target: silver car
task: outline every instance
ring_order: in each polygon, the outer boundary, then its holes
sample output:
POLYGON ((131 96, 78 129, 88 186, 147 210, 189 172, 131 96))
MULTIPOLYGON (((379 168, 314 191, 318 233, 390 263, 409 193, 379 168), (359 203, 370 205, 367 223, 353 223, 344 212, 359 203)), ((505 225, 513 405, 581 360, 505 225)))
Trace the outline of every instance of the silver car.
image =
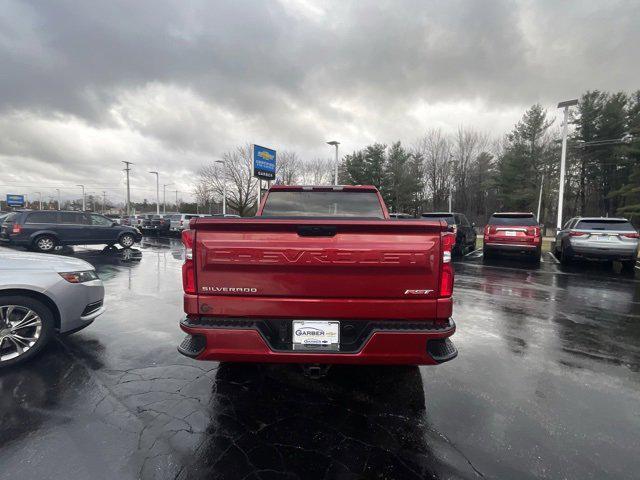
POLYGON ((554 247, 555 254, 563 264, 567 264, 577 257, 612 260, 617 260, 623 263, 624 267, 628 269, 633 269, 638 251, 639 234, 626 218, 582 217, 575 217, 566 222, 563 228, 556 236, 554 247))
POLYGON ((56 333, 65 334, 72 333, 89 325, 98 316, 104 312, 104 288, 92 265, 82 260, 70 257, 26 252, 21 252, 0 248, 0 368, 16 364, 36 355, 56 333))

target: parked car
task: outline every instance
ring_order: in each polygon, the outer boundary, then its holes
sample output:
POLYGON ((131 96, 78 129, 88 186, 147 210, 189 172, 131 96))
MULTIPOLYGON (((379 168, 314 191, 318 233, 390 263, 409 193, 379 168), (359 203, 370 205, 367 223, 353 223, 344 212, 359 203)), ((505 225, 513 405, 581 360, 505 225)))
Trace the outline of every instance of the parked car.
POLYGON ((189 214, 180 213, 176 214, 168 215, 168 220, 170 221, 170 225, 169 229, 171 232, 178 233, 182 232, 184 230, 189 228, 189 221, 194 218, 204 217, 204 214, 189 214))
POLYGON ((454 248, 454 254, 463 255, 476 249, 476 244, 477 236, 475 230, 475 224, 471 223, 464 214, 448 212, 429 212, 421 214, 421 218, 434 219, 440 219, 446 221, 453 231, 456 236, 456 242, 454 248))
POLYGON ((576 217, 566 222, 562 230, 558 232, 554 244, 554 252, 562 264, 567 264, 577 257, 620 261, 626 269, 634 269, 638 248, 639 234, 626 218, 576 217))
POLYGON ((455 330, 452 314, 453 269, 450 260, 455 238, 441 222, 399 220, 391 221, 381 196, 373 186, 308 187, 272 186, 254 218, 198 218, 181 234, 186 251, 183 275, 185 317, 180 326, 188 335, 178 349, 183 354, 200 360, 297 363, 321 365, 338 364, 439 364, 455 358, 457 350, 449 338, 455 330))
POLYGON ((539 262, 541 257, 541 248, 542 242, 541 229, 534 214, 519 212, 498 212, 491 216, 484 230, 484 237, 483 252, 484 258, 489 258, 496 253, 518 253, 526 255, 539 262))
POLYGON ((125 248, 129 248, 142 239, 140 231, 133 227, 119 225, 102 215, 88 212, 43 210, 35 211, 15 212, 6 217, 0 228, 0 241, 14 245, 27 247, 45 253, 53 251, 56 246, 67 245, 82 245, 105 244, 111 246, 118 244, 125 248))
POLYGON ((48 255, 0 249, 0 368, 7 367, 29 359, 38 353, 55 334, 69 334, 84 328, 91 324, 93 320, 104 312, 105 308, 103 304, 104 288, 92 265, 80 259, 56 255, 48 255))
POLYGON ((172 215, 156 215, 146 215, 142 222, 141 228, 143 232, 148 233, 152 232, 158 234, 164 233, 168 233, 170 228, 170 221, 169 217, 172 215))

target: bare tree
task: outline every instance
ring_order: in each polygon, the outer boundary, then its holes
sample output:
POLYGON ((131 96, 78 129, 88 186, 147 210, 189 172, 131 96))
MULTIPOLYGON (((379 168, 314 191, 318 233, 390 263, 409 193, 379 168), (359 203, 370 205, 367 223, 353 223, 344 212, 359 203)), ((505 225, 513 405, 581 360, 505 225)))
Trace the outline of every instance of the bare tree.
POLYGON ((431 198, 431 206, 433 210, 443 209, 446 204, 448 195, 452 185, 452 174, 451 143, 445 134, 439 129, 431 129, 422 137, 417 140, 413 148, 415 155, 420 155, 424 162, 424 170, 426 190, 426 196, 431 198))
POLYGON ((334 167, 333 160, 316 158, 311 161, 303 162, 302 166, 301 183, 309 185, 329 185, 333 183, 334 167))
POLYGON ((215 162, 202 166, 198 173, 199 179, 198 185, 202 184, 206 189, 221 198, 226 187, 227 202, 230 208, 237 211, 240 216, 247 216, 257 205, 257 193, 258 179, 253 177, 253 164, 250 153, 251 149, 250 145, 243 145, 224 153, 222 157, 224 165, 215 162))
POLYGON ((282 184, 289 185, 295 185, 299 183, 303 174, 304 163, 296 152, 288 151, 284 151, 278 152, 276 176, 282 184))
POLYGON ((472 172, 480 154, 488 148, 490 142, 488 135, 460 126, 452 141, 453 176, 456 208, 461 211, 468 212, 470 205, 470 185, 472 172))

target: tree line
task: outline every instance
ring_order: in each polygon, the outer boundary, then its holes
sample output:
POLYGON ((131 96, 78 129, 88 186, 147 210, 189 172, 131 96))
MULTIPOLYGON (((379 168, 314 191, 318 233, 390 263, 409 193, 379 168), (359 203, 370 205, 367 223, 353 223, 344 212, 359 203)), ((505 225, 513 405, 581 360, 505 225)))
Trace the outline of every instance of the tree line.
MULTIPOLYGON (((460 127, 453 134, 432 128, 408 145, 398 141, 390 144, 374 143, 342 157, 339 166, 339 183, 344 184, 371 184, 379 189, 391 211, 416 215, 428 211, 448 211, 450 201, 453 211, 462 212, 481 226, 494 211, 526 211, 536 213, 540 205, 540 221, 549 226, 556 226, 561 140, 561 125, 540 104, 528 108, 511 130, 499 139, 472 128, 460 127)), ((590 216, 626 216, 636 223, 640 222, 640 90, 630 94, 593 90, 582 95, 570 118, 572 132, 568 138, 566 178, 563 218, 579 215, 590 216)), ((226 186, 228 207, 241 215, 252 215, 257 207, 258 182, 253 176, 249 145, 243 145, 223 154, 223 163, 212 163, 200 169, 194 191, 198 203, 204 205, 220 199, 226 186)), ((304 160, 295 151, 278 151, 277 182, 287 184, 332 184, 334 163, 327 159, 304 160)))

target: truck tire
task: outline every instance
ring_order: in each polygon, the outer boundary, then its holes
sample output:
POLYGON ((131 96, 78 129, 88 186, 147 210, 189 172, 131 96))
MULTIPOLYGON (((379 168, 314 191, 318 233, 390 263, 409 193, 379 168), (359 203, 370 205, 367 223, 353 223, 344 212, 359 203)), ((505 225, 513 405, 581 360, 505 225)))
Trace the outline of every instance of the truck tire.
POLYGON ((43 234, 35 238, 32 244, 33 249, 39 252, 44 253, 52 253, 57 245, 57 240, 54 236, 47 234, 43 234))
POLYGON ((50 340, 53 335, 55 324, 54 315, 50 308, 40 301, 26 295, 0 295, 0 369, 21 363, 36 355, 50 340))

